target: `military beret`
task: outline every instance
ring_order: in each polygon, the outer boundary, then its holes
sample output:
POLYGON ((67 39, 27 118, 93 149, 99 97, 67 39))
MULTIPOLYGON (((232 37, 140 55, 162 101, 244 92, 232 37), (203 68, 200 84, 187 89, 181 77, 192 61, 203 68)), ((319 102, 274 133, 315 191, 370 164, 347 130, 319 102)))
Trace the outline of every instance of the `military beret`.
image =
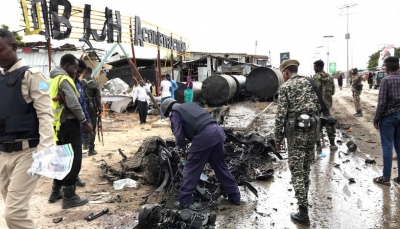
POLYGON ((281 63, 280 67, 280 71, 282 72, 288 67, 293 65, 298 66, 301 64, 296 60, 294 59, 288 59, 281 63))

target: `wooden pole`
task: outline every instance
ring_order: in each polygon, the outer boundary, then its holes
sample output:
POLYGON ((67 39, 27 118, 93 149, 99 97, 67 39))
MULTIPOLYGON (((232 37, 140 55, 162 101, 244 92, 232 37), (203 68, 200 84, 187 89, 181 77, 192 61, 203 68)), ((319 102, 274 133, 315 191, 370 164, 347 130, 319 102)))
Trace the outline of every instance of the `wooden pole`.
MULTIPOLYGON (((134 73, 134 75, 136 75, 137 76, 139 80, 143 80, 142 76, 141 75, 136 67, 133 63, 131 59, 127 58, 128 63, 130 64, 132 69, 134 73)), ((156 108, 157 112, 161 111, 160 110, 160 108, 155 100, 153 96, 150 91, 150 93, 148 93, 148 94, 151 99, 153 103, 156 108)), ((134 79, 136 80, 135 77, 134 79)))
POLYGON ((135 56, 134 45, 133 30, 132 22, 132 18, 130 18, 130 26, 129 24, 130 32, 131 48, 132 52, 132 56, 134 65, 137 67, 136 57, 135 56))
POLYGON ((183 67, 183 55, 180 56, 180 61, 181 75, 180 80, 181 82, 185 81, 183 67))
MULTIPOLYGON (((174 69, 173 65, 174 66, 173 51, 173 45, 175 44, 172 44, 171 49, 171 58, 170 62, 171 66, 171 72, 172 80, 175 80, 174 75, 174 69)), ((171 39, 172 37, 172 32, 171 34, 171 39)), ((172 42, 172 39, 171 40, 172 42)))
POLYGON ((51 38, 49 37, 48 36, 47 41, 48 55, 49 71, 50 73, 51 69, 51 62, 52 64, 51 57, 51 38))
MULTIPOLYGON (((158 70, 158 74, 156 88, 157 92, 159 91, 159 87, 161 82, 161 74, 162 76, 161 67, 160 52, 160 45, 159 45, 160 43, 158 42, 158 53, 157 60, 158 70)), ((159 39, 159 31, 157 26, 157 31, 158 37, 159 39)))
POLYGON ((95 67, 92 61, 89 56, 85 51, 83 47, 82 46, 82 50, 85 55, 88 59, 93 69, 95 67))

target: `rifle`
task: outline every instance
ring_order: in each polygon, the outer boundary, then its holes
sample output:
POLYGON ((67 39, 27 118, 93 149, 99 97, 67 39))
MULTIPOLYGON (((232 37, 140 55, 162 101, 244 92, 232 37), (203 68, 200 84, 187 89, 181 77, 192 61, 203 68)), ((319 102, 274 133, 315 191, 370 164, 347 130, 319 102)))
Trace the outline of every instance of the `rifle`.
POLYGON ((321 111, 323 115, 323 117, 320 117, 321 122, 321 126, 323 126, 327 124, 331 127, 333 132, 336 133, 336 125, 337 121, 335 117, 331 115, 322 97, 322 95, 316 84, 314 80, 310 79, 307 80, 311 83, 311 84, 314 91, 318 98, 319 102, 321 106, 321 111))
POLYGON ((98 129, 98 138, 99 142, 101 142, 104 147, 103 129, 102 126, 102 122, 101 117, 98 117, 97 123, 98 129))

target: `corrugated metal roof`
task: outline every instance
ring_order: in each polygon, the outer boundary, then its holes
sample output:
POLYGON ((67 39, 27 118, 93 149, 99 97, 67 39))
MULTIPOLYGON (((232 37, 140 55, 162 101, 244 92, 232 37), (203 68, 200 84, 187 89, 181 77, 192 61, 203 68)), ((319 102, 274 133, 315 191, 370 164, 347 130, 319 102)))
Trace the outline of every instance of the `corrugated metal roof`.
MULTIPOLYGON (((25 53, 18 50, 17 53, 19 59, 24 59, 28 66, 39 68, 46 77, 49 78, 49 66, 48 55, 47 51, 45 52, 39 52, 25 53)), ((73 54, 75 57, 80 58, 82 54, 82 51, 52 51, 51 56, 51 67, 52 69, 59 65, 62 56, 66 54, 73 54)))

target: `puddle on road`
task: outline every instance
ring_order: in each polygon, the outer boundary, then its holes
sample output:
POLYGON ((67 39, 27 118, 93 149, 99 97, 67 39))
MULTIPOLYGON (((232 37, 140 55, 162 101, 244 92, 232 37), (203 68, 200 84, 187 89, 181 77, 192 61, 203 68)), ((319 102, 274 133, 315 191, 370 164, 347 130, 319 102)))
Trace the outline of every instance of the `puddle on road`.
MULTIPOLYGON (((387 187, 374 184, 371 179, 381 174, 373 165, 366 165, 360 150, 366 146, 361 144, 355 153, 347 152, 346 142, 352 138, 342 138, 342 133, 338 131, 337 139, 342 139, 344 143, 338 144, 339 149, 335 151, 330 151, 328 139, 323 151, 326 156, 321 158, 317 156, 316 161, 312 164, 310 176, 311 184, 309 192, 309 197, 311 226, 307 227, 293 223, 290 218, 290 213, 297 211, 297 201, 294 197, 294 191, 290 181, 291 175, 287 165, 287 160, 279 161, 273 164, 276 173, 271 180, 264 182, 257 181, 252 183, 259 192, 258 198, 241 186, 242 202, 241 207, 231 207, 230 211, 217 213, 217 228, 347 228, 361 229, 368 228, 400 228, 399 221, 399 213, 400 205, 398 199, 399 194, 397 186, 387 187), (349 178, 354 178, 355 183, 350 183, 349 178)), ((274 114, 265 114, 263 118, 253 123, 262 135, 271 133, 274 125, 274 114)))

